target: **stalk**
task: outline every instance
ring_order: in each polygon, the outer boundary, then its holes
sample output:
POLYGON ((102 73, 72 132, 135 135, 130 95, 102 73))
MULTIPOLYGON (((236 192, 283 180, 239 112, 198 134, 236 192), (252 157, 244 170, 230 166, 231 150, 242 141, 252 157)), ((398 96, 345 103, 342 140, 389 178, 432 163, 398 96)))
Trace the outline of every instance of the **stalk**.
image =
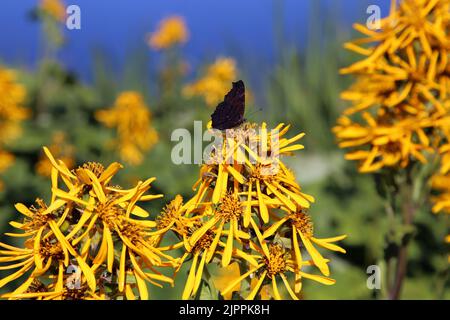
MULTIPOLYGON (((388 267, 388 282, 389 286, 388 293, 388 299, 393 300, 397 300, 400 298, 403 285, 406 276, 408 263, 408 248, 412 238, 409 232, 414 222, 414 217, 418 209, 418 207, 414 200, 413 192, 414 191, 410 168, 406 169, 405 179, 397 184, 397 188, 391 188, 390 196, 394 203, 391 202, 390 211, 388 211, 390 226, 391 224, 391 236, 394 236, 394 244, 396 248, 395 261, 395 269, 393 275, 389 274, 392 272, 388 267), (395 220, 392 216, 392 208, 395 203, 395 195, 391 192, 399 192, 401 204, 398 205, 397 214, 401 215, 401 223, 399 224, 394 222, 395 220), (401 236, 400 240, 396 237, 399 235, 401 236)), ((389 256, 387 263, 388 266, 391 266, 391 259, 389 256)))

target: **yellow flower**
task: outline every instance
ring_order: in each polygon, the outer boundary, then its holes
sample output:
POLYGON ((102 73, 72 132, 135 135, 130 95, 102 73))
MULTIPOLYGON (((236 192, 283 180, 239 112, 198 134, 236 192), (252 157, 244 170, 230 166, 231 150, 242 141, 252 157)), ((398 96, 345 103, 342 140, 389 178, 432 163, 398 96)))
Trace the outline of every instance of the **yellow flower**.
POLYGON ((96 119, 109 128, 115 128, 117 132, 117 138, 114 143, 122 159, 128 163, 134 165, 138 165, 143 162, 144 153, 152 148, 158 142, 158 135, 156 131, 152 126, 152 115, 142 96, 138 93, 133 91, 127 91, 120 94, 117 98, 113 107, 109 109, 98 111, 96 114, 96 119))
POLYGON ((171 16, 166 18, 159 23, 158 29, 149 36, 148 41, 149 46, 154 49, 158 50, 163 49, 167 49, 174 46, 174 45, 186 43, 189 37, 189 33, 186 26, 185 22, 183 18, 179 16, 171 16))
MULTIPOLYGON (((302 210, 298 212, 290 213, 286 216, 282 217, 275 223, 263 232, 263 238, 266 239, 272 237, 276 231, 280 230, 283 226, 287 226, 292 240, 293 240, 295 257, 298 265, 301 265, 302 258, 298 243, 301 242, 309 254, 314 263, 325 276, 329 276, 330 272, 327 264, 328 260, 323 257, 313 245, 313 243, 323 248, 342 253, 347 253, 344 249, 332 243, 338 241, 345 239, 346 235, 330 238, 321 239, 314 237, 313 223, 310 216, 305 213, 302 210)), ((283 232, 278 234, 283 235, 283 232)))
POLYGON ((397 0, 391 0, 391 8, 389 16, 381 20, 381 26, 380 30, 372 30, 361 24, 354 24, 354 28, 367 37, 361 38, 345 44, 346 48, 367 57, 362 60, 355 63, 351 66, 342 70, 343 73, 351 73, 373 68, 376 61, 385 55, 400 51, 407 48, 411 48, 417 43, 428 57, 432 56, 435 49, 449 49, 449 40, 447 34, 448 25, 450 21, 450 13, 449 9, 450 5, 448 0, 403 0, 397 8, 397 0), (367 48, 360 46, 369 43, 374 43, 378 45, 367 48))
POLYGON ((11 70, 0 68, 0 147, 5 144, 10 142, 19 137, 21 133, 20 123, 29 117, 29 110, 23 107, 25 99, 26 93, 24 86, 16 82, 16 73, 11 70))
MULTIPOLYGON (((74 146, 70 145, 66 143, 66 136, 64 132, 60 131, 55 131, 52 136, 52 144, 48 148, 53 155, 59 158, 66 164, 69 169, 73 167, 75 163, 73 156, 74 150, 74 146)), ((42 176, 48 177, 51 175, 52 165, 43 152, 41 154, 35 167, 38 174, 42 176)))
POLYGON ((434 126, 434 122, 426 118, 422 119, 405 118, 393 124, 383 121, 384 117, 375 118, 370 114, 366 112, 361 115, 367 124, 363 125, 352 121, 348 116, 343 116, 338 119, 338 123, 333 129, 341 148, 352 148, 357 150, 346 153, 346 160, 356 160, 360 162, 359 171, 365 173, 370 172, 374 172, 384 167, 396 167, 404 168, 410 163, 411 159, 415 159, 423 163, 427 162, 424 151, 433 152, 429 139, 425 132, 434 126))
POLYGON ((294 300, 298 300, 298 294, 300 286, 296 285, 303 277, 327 285, 335 284, 335 280, 327 277, 312 274, 301 271, 301 267, 313 264, 311 261, 302 261, 299 266, 286 250, 281 245, 276 243, 268 245, 264 242, 260 248, 252 243, 251 245, 258 251, 257 264, 251 267, 249 271, 240 276, 229 284, 222 292, 223 296, 227 294, 238 284, 251 275, 256 275, 257 282, 245 300, 251 300, 256 298, 260 291, 262 285, 268 280, 272 287, 273 297, 277 300, 283 299, 280 293, 278 284, 281 280, 289 295, 294 300), (297 277, 289 284, 288 273, 297 277), (277 283, 277 278, 279 282, 277 283))
POLYGON ((39 5, 41 9, 42 10, 47 14, 54 19, 58 21, 63 22, 66 16, 66 9, 63 2, 59 0, 41 0, 39 5))
MULTIPOLYGON (((156 221, 163 221, 162 230, 168 231, 168 225, 181 241, 173 247, 179 248, 184 247, 185 253, 179 261, 180 266, 191 256, 192 262, 182 298, 187 299, 195 295, 201 286, 203 270, 211 263, 219 263, 224 268, 237 262, 249 270, 232 286, 221 293, 226 297, 231 297, 230 293, 240 281, 264 266, 271 268, 276 266, 264 260, 271 259, 271 244, 282 236, 290 243, 292 253, 286 253, 297 259, 287 261, 297 278, 294 291, 291 296, 296 298, 301 288, 300 277, 308 278, 300 269, 305 265, 318 267, 324 274, 329 275, 327 260, 320 255, 312 243, 334 251, 346 252, 332 243, 346 236, 324 239, 318 239, 300 227, 293 233, 285 233, 283 224, 298 226, 295 215, 309 207, 314 198, 302 192, 293 174, 283 163, 280 156, 290 155, 293 151, 303 149, 303 145, 296 142, 304 136, 302 132, 291 138, 285 138, 290 127, 280 123, 274 130, 268 130, 266 124, 260 125, 245 123, 239 127, 223 132, 223 144, 214 147, 209 158, 200 170, 200 177, 194 186, 196 193, 187 203, 181 204, 180 198, 176 198, 169 206, 171 214, 165 209, 164 216, 156 221), (300 254, 300 246, 296 236, 300 237, 312 260, 303 261, 300 254)), ((265 274, 256 285, 250 286, 252 292, 243 292, 240 288, 239 295, 254 298, 260 291, 265 278, 265 274)), ((332 284, 332 280, 318 276, 320 281, 332 284)), ((276 271, 269 271, 268 276, 277 275, 276 271)), ((283 274, 281 278, 285 284, 287 279, 283 274)), ((274 289, 273 297, 280 298, 274 289)), ((291 288, 286 284, 287 291, 291 288)), ((275 261, 281 261, 279 256, 275 261)))
POLYGON ((229 83, 237 78, 237 73, 236 62, 230 58, 218 58, 214 63, 207 67, 206 71, 203 77, 196 81, 185 86, 183 90, 183 94, 188 97, 197 96, 202 96, 205 100, 208 106, 216 106, 223 98, 229 89, 229 83))
MULTIPOLYGON (((21 122, 29 117, 29 110, 23 107, 23 104, 25 100, 26 92, 24 86, 16 82, 16 74, 14 71, 7 69, 0 68, 0 173, 3 172, 13 164, 14 160, 14 156, 10 153, 4 150, 5 145, 12 142, 20 136, 22 131, 21 122)), ((3 184, 0 180, 0 192, 3 188, 3 184)))
POLYGON ((435 214, 436 213, 443 211, 450 214, 450 175, 436 175, 432 177, 431 182, 432 188, 440 193, 436 196, 431 198, 434 204, 432 210, 435 214))
POLYGON ((5 270, 21 268, 0 281, 0 287, 27 274, 28 276, 17 289, 2 297, 13 299, 31 298, 42 299, 114 299, 121 297, 128 299, 148 299, 147 282, 160 287, 162 282, 173 284, 173 280, 160 272, 154 267, 175 266, 177 262, 156 245, 157 239, 151 235, 157 223, 146 219, 150 214, 137 204, 141 201, 149 201, 163 196, 146 194, 155 178, 140 181, 134 188, 126 189, 111 184, 112 178, 123 166, 116 162, 105 168, 99 163, 87 163, 71 172, 63 161, 55 159, 48 149, 44 147, 44 151, 52 165, 51 179, 52 183, 52 198, 48 206, 41 200, 37 199, 37 206, 28 208, 22 204, 17 204, 16 209, 26 217, 20 222, 12 221, 11 225, 21 231, 17 233, 6 233, 11 237, 25 238, 23 248, 1 243, 0 263, 10 263, 0 268, 5 270), (74 288, 68 285, 69 277, 66 270, 71 265, 81 269, 78 287, 74 288), (40 290, 33 290, 32 285, 37 283, 50 283, 40 290))
POLYGON ((14 160, 14 156, 10 153, 3 151, 0 150, 0 172, 3 172, 13 164, 14 160))
POLYGON ((359 24, 353 26, 367 37, 344 44, 346 48, 359 54, 364 57, 350 66, 340 71, 345 74, 354 74, 357 80, 350 88, 341 94, 341 98, 350 102, 351 106, 346 110, 333 131, 338 139, 340 148, 352 148, 345 158, 360 161, 359 171, 364 172, 375 172, 385 167, 406 167, 412 161, 426 162, 424 151, 433 152, 439 143, 443 127, 448 126, 448 120, 450 84, 448 54, 450 41, 447 34, 450 24, 450 2, 446 0, 427 1, 423 0, 403 0, 397 9, 396 0, 392 0, 390 15, 382 20, 380 30, 371 30, 359 24))

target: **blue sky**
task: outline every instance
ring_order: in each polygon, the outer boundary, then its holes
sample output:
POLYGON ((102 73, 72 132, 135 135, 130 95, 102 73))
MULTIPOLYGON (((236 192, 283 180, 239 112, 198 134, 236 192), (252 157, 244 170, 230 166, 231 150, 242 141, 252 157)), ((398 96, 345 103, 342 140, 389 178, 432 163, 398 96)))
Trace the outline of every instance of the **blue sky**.
MULTIPOLYGON (((119 69, 131 49, 143 43, 146 34, 154 29, 160 19, 168 15, 175 14, 184 15, 191 33, 190 42, 185 46, 184 51, 191 64, 195 65, 204 59, 214 57, 218 55, 235 54, 237 49, 241 52, 256 54, 262 59, 270 60, 274 51, 274 9, 277 3, 282 3, 285 37, 287 41, 302 47, 306 40, 310 6, 311 1, 320 1, 323 11, 330 10, 335 11, 340 21, 338 28, 349 30, 353 21, 364 21, 367 16, 365 11, 368 4, 377 4, 381 7, 382 15, 388 14, 389 0, 260 0, 116 0, 112 1, 102 0, 65 0, 66 5, 77 4, 81 8, 82 30, 65 31, 68 41, 61 53, 61 59, 67 65, 85 78, 90 78, 92 50, 100 47, 119 69)), ((27 19, 27 13, 39 2, 35 0, 2 0, 0 6, 0 61, 33 68, 39 55, 40 28, 38 24, 27 19)), ((325 14, 313 18, 324 19, 325 14)))

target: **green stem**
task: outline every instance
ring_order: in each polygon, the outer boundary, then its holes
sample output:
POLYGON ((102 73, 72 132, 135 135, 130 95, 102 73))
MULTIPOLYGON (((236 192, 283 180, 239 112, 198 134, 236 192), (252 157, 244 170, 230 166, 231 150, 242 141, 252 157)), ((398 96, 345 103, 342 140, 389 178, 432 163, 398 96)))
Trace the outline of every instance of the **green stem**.
MULTIPOLYGON (((389 300, 396 300, 400 298, 403 283, 406 276, 408 261, 408 248, 411 241, 409 235, 402 235, 401 242, 397 252, 396 262, 397 261, 393 283, 389 291, 389 300)), ((417 208, 413 198, 413 184, 408 170, 408 174, 406 178, 406 182, 401 186, 401 198, 402 202, 401 206, 402 220, 402 224, 401 226, 403 230, 407 230, 413 225, 413 221, 417 208)))

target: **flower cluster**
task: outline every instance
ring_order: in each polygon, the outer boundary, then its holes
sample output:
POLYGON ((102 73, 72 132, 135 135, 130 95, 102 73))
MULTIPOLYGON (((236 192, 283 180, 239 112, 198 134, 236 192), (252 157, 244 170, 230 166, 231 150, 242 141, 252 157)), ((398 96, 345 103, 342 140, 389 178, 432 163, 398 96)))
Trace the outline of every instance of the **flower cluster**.
MULTIPOLYGON (((24 102, 26 94, 26 91, 24 87, 16 82, 16 75, 14 71, 7 69, 0 68, 0 173, 6 170, 14 161, 14 156, 4 149, 6 145, 19 137, 22 131, 21 128, 21 122, 29 117, 29 110, 22 106, 24 102)), ((2 184, 0 180, 0 191, 2 188, 2 184)))
POLYGON ((105 169, 101 164, 89 162, 71 171, 63 162, 54 158, 48 149, 43 148, 51 163, 52 196, 49 205, 41 199, 36 199, 36 205, 29 207, 18 203, 15 208, 25 217, 20 221, 14 221, 10 223, 18 232, 5 234, 11 237, 23 239, 23 245, 15 246, 0 242, 0 256, 1 270, 17 270, 0 280, 0 288, 17 279, 22 278, 21 286, 1 297, 12 299, 125 299, 148 299, 147 283, 159 286, 163 283, 173 283, 172 278, 165 276, 155 268, 175 265, 176 261, 165 253, 165 249, 156 247, 156 239, 150 234, 156 222, 146 219, 150 214, 137 203, 152 200, 163 196, 146 194, 155 178, 151 178, 140 182, 132 189, 124 189, 111 183, 112 178, 123 166, 115 162, 105 169))
POLYGON ((450 0, 427 1, 423 0, 404 0, 397 6, 397 2, 393 0, 389 16, 381 20, 381 30, 371 30, 365 26, 356 23, 355 29, 366 36, 345 44, 346 48, 363 56, 363 59, 340 71, 344 74, 352 74, 356 76, 356 81, 350 88, 342 93, 342 98, 352 103, 338 121, 334 131, 341 148, 353 148, 347 155, 347 159, 359 161, 359 171, 364 172, 375 172, 385 167, 404 168, 412 161, 426 162, 427 152, 431 152, 440 142, 443 128, 449 125, 448 117, 450 86, 450 65, 448 61, 450 42, 448 31, 450 24, 450 0))
POLYGON ((210 157, 200 170, 200 176, 194 187, 196 194, 184 204, 180 196, 176 197, 165 209, 157 220, 158 236, 162 237, 171 231, 181 240, 174 247, 183 247, 185 252, 181 259, 180 264, 190 258, 192 262, 184 290, 182 298, 189 299, 197 294, 202 282, 203 270, 211 263, 219 264, 224 268, 237 261, 241 266, 240 275, 220 292, 225 298, 232 291, 237 289, 239 297, 253 298, 262 297, 261 287, 268 285, 272 286, 273 298, 280 300, 284 291, 293 299, 298 299, 303 278, 311 279, 327 285, 333 284, 334 280, 328 277, 330 273, 327 259, 318 251, 317 246, 339 252, 346 251, 333 243, 345 238, 345 236, 322 239, 315 237, 312 218, 308 213, 308 209, 314 200, 312 196, 305 194, 295 180, 294 174, 285 166, 280 157, 301 149, 303 145, 295 143, 305 135, 301 133, 291 138, 285 138, 290 127, 282 124, 269 131, 264 123, 260 126, 246 122, 239 127, 222 132, 222 143, 212 148, 210 157), (311 274, 303 269, 308 266, 315 267, 324 275, 311 274), (250 282, 250 277, 257 280, 245 287, 245 281, 250 282), (278 284, 283 283, 286 290, 280 292, 278 284))
POLYGON ((237 78, 237 70, 235 61, 230 58, 218 58, 215 62, 208 66, 203 77, 193 83, 189 84, 184 87, 183 92, 187 97, 198 96, 202 96, 205 100, 207 105, 213 107, 217 105, 222 99, 229 89, 229 83, 237 78))
POLYGON ((157 50, 166 49, 170 48, 178 44, 182 44, 187 42, 189 35, 185 22, 183 18, 179 16, 172 16, 166 18, 160 22, 157 30, 150 35, 148 39, 148 43, 150 47, 157 50))
POLYGON ((117 98, 113 107, 105 110, 101 110, 96 113, 97 120, 110 128, 115 128, 117 132, 117 139, 112 143, 118 151, 123 161, 133 165, 139 165, 143 160, 144 152, 149 150, 158 142, 158 135, 151 123, 152 115, 141 94, 133 91, 127 91, 120 94, 117 98))

